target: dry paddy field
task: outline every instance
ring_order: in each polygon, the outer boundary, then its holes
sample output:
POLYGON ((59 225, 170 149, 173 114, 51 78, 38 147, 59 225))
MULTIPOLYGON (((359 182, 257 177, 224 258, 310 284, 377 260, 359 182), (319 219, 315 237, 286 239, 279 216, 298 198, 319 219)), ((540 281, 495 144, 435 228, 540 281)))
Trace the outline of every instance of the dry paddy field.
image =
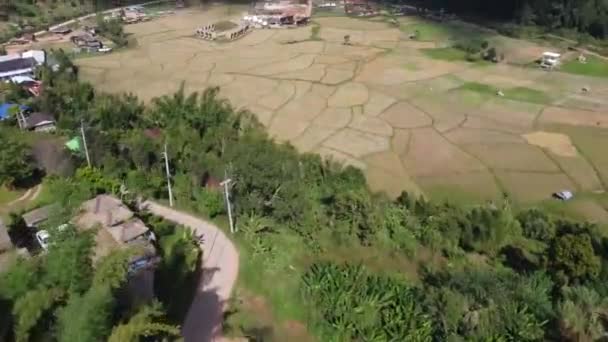
MULTIPOLYGON (((278 141, 288 141, 303 152, 314 152, 364 169, 372 188, 394 196, 405 190, 436 197, 478 201, 498 199, 505 193, 521 204, 546 200, 554 190, 568 189, 589 194, 603 191, 608 177, 608 159, 602 148, 608 141, 608 79, 583 77, 509 64, 487 65, 462 61, 430 59, 424 49, 440 46, 441 42, 410 41, 404 31, 380 21, 343 18, 316 18, 314 26, 295 29, 258 30, 232 43, 216 43, 199 40, 192 35, 197 26, 241 15, 240 9, 216 6, 204 11, 185 11, 156 20, 126 27, 139 40, 136 48, 103 56, 78 59, 82 77, 104 91, 131 91, 145 100, 177 90, 183 81, 187 91, 200 91, 209 86, 220 86, 222 94, 236 106, 250 109, 278 141), (506 97, 498 97, 494 92, 482 91, 470 84, 483 84, 486 88, 506 90, 506 97), (344 35, 350 35, 352 46, 342 45, 344 35), (581 93, 582 86, 592 87, 592 93, 581 93)), ((505 50, 506 60, 525 60, 543 49, 528 42, 518 49, 517 41, 504 39, 510 48, 505 50)), ((606 214, 599 201, 585 199, 574 204, 583 215, 605 218, 606 214)), ((403 22, 410 26, 417 19, 407 18, 403 22)))

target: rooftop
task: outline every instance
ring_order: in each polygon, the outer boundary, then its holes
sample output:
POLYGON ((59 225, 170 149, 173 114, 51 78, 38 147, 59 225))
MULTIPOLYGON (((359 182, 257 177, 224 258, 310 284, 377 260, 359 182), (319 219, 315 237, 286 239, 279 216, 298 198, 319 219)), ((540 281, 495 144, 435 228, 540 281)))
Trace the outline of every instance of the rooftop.
POLYGON ((102 194, 88 201, 84 202, 81 208, 84 212, 79 221, 82 221, 84 227, 88 229, 98 224, 105 226, 113 226, 125 222, 133 217, 133 212, 128 208, 117 198, 110 195, 102 194))
POLYGON ((26 213, 21 216, 28 227, 34 227, 39 224, 47 220, 53 211, 57 209, 57 206, 52 204, 35 209, 26 213))
POLYGON ((53 116, 47 113, 43 113, 38 112, 34 113, 33 113, 27 117, 26 122, 26 128, 33 128, 38 126, 55 122, 55 120, 53 116))
POLYGON ((37 60, 32 57, 28 57, 24 58, 20 57, 18 58, 0 61, 0 73, 4 73, 16 70, 20 70, 24 69, 33 68, 37 65, 37 60))

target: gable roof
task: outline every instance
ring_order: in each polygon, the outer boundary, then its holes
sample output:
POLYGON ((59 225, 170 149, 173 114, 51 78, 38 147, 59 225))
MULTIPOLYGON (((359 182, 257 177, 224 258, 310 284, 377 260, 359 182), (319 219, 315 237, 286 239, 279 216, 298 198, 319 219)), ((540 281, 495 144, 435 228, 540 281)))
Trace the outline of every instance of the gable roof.
POLYGON ((113 226, 127 221, 133 217, 133 212, 128 208, 117 198, 110 195, 103 194, 83 203, 82 208, 86 212, 85 215, 87 219, 89 227, 99 224, 103 226, 113 226))
POLYGON ((137 238, 142 235, 148 232, 149 228, 138 218, 133 218, 133 219, 117 225, 111 227, 107 227, 107 229, 116 241, 121 244, 126 243, 137 238))
POLYGON ((27 117, 26 122, 26 128, 32 128, 45 124, 51 123, 55 123, 55 120, 53 116, 47 113, 43 113, 38 112, 34 113, 33 113, 27 117))
POLYGON ((36 66, 37 62, 35 58, 31 57, 24 58, 18 58, 2 61, 0 61, 0 73, 5 73, 17 70, 30 69, 36 66))
POLYGON ((56 205, 48 205, 33 210, 26 213, 21 216, 28 227, 32 227, 48 219, 52 211, 56 209, 56 205))

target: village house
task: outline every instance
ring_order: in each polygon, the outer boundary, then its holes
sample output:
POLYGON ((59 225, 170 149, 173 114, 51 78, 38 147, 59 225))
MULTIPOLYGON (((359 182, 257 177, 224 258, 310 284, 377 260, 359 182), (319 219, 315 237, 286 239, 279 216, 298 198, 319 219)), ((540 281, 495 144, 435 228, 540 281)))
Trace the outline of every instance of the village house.
POLYGON ((22 119, 18 120, 19 125, 21 129, 29 130, 37 132, 51 132, 55 131, 56 125, 55 127, 56 122, 53 116, 47 113, 34 112, 26 116, 23 114, 22 119))
POLYGON ((133 272, 154 265, 157 260, 155 247, 152 242, 156 239, 153 233, 139 218, 134 217, 134 213, 119 199, 110 195, 102 194, 82 204, 80 213, 74 220, 76 225, 80 228, 86 230, 98 227, 100 228, 96 237, 97 245, 95 255, 96 259, 108 254, 112 250, 118 248, 130 248, 132 247, 139 252, 132 259, 130 265, 130 271, 133 272))
POLYGON ((70 38, 73 44, 75 44, 78 48, 87 50, 92 51, 96 51, 99 49, 103 48, 103 43, 99 39, 88 33, 83 33, 85 34, 75 35, 70 38))
POLYGON ((32 110, 27 106, 18 104, 10 103, 4 103, 0 104, 0 121, 10 118, 13 115, 28 112, 32 110))
POLYGON ((47 205, 30 211, 22 215, 22 219, 27 227, 30 228, 38 229, 41 223, 42 223, 49 219, 50 215, 56 210, 58 209, 58 205, 47 205))
POLYGON ((31 50, 22 53, 12 54, 4 56, 0 56, 0 80, 8 80, 15 76, 28 76, 33 77, 36 66, 43 65, 46 61, 46 55, 45 51, 39 50, 31 50))

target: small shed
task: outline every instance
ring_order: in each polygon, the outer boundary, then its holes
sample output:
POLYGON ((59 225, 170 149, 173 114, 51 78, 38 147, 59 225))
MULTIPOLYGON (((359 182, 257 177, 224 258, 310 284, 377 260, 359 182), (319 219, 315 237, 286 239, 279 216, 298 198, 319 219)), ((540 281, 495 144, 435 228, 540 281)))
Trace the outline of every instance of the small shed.
POLYGON ((544 52, 541 58, 541 66, 544 67, 552 68, 556 66, 560 63, 561 54, 552 52, 544 52))
POLYGON ((51 132, 55 130, 55 120, 53 116, 47 113, 41 113, 37 112, 31 114, 26 118, 24 128, 30 130, 38 132, 51 132))
POLYGON ((27 227, 35 228, 41 223, 47 220, 50 216, 52 212, 56 209, 56 205, 48 205, 33 210, 26 213, 22 215, 22 217, 27 227))

